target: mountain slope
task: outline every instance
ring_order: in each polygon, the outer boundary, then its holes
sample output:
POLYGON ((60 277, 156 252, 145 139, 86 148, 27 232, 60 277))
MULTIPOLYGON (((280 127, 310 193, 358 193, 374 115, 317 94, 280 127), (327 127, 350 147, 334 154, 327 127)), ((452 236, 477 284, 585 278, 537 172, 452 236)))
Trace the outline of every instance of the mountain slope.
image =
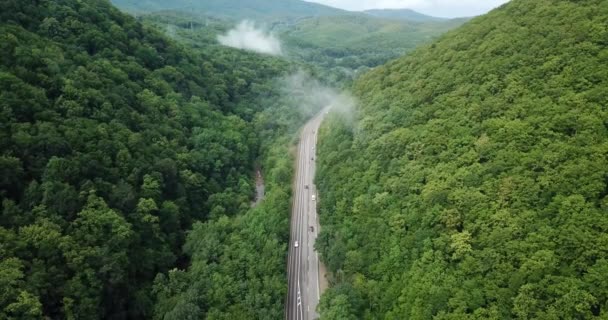
POLYGON ((322 17, 303 19, 285 34, 289 38, 312 45, 326 48, 339 47, 346 47, 354 49, 370 48, 389 49, 397 44, 403 47, 408 47, 412 48, 423 40, 427 40, 448 30, 455 26, 441 23, 420 23, 409 21, 396 21, 361 15, 352 14, 335 17, 322 17))
POLYGON ((172 1, 150 0, 111 0, 114 4, 124 10, 135 13, 139 13, 152 12, 162 10, 181 10, 187 12, 197 11, 209 15, 237 20, 242 19, 251 19, 266 23, 270 20, 277 20, 294 19, 312 16, 325 16, 340 15, 346 13, 346 11, 314 3, 297 0, 250 0, 246 1, 234 0, 176 0, 172 1))
POLYGON ((430 16, 420 13, 410 9, 375 9, 363 11, 365 13, 377 17, 389 19, 393 19, 411 21, 423 22, 448 20, 449 19, 430 16))
POLYGON ((182 274, 174 268, 186 269, 189 263, 206 264, 202 250, 213 261, 208 269, 198 266, 195 271, 228 279, 220 283, 196 285, 195 294, 199 306, 188 311, 200 318, 212 308, 216 317, 257 318, 256 311, 271 316, 283 313, 282 301, 286 290, 285 261, 289 222, 285 208, 289 206, 290 168, 287 132, 307 115, 278 98, 274 79, 289 72, 289 65, 281 60, 202 43, 195 49, 180 45, 111 6, 107 0, 64 0, 60 1, 0 1, 0 319, 137 319, 164 318, 166 310, 180 309, 168 296, 179 291, 162 281, 167 274, 182 274), (266 165, 268 201, 251 213, 254 163, 258 161, 266 165), (218 229, 221 246, 201 246, 196 237, 206 237, 218 229), (187 232, 195 222, 214 229, 195 228, 186 241, 187 232), (274 222, 261 234, 258 221, 274 222), (233 253, 247 246, 255 256, 233 253), (237 264, 243 276, 234 275, 231 268, 237 264), (265 264, 246 263, 249 259, 262 259, 265 264), (273 144, 276 137, 282 138, 277 149, 273 144), (213 300, 210 294, 230 298, 213 300), (192 240, 199 245, 183 247, 192 240), (265 286, 247 285, 264 281, 265 286), (213 259, 222 255, 222 264, 213 259))
POLYGON ((608 185, 608 68, 608 29, 608 2, 599 0, 576 1, 556 0, 534 1, 516 0, 445 35, 440 40, 363 76, 353 87, 361 106, 354 125, 335 116, 320 133, 318 182, 322 228, 317 245, 334 276, 333 286, 322 299, 321 308, 323 319, 600 319, 608 315, 608 185))
POLYGON ((185 23, 192 24, 196 33, 209 27, 209 18, 224 20, 228 25, 242 19, 258 20, 260 28, 268 29, 280 37, 284 44, 283 48, 291 58, 315 65, 326 71, 331 82, 348 82, 364 70, 383 64, 412 50, 418 45, 429 41, 443 33, 464 23, 467 19, 421 19, 417 17, 412 20, 402 19, 388 19, 377 17, 364 13, 355 13, 298 0, 281 1, 275 0, 258 0, 242 2, 234 0, 224 1, 217 0, 205 1, 178 0, 171 2, 152 0, 143 1, 123 0, 112 0, 116 5, 126 11, 146 14, 143 16, 181 16, 185 23))
POLYGON ((330 68, 344 68, 348 70, 375 67, 412 50, 418 45, 429 42, 440 35, 464 23, 464 21, 454 21, 450 20, 424 23, 418 22, 382 19, 362 14, 350 14, 332 17, 317 17, 298 20, 296 24, 288 26, 285 30, 279 30, 278 33, 284 41, 286 49, 293 55, 298 56, 330 68))

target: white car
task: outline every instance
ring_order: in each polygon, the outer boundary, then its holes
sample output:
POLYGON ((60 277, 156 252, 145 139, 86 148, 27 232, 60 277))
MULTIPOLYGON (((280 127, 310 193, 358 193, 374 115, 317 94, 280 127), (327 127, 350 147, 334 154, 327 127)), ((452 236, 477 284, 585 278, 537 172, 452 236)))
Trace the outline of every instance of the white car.
POLYGON ((312 201, 315 201, 316 200, 316 196, 314 195, 312 195, 312 201))
POLYGON ((299 244, 298 245, 298 241, 295 241, 294 243, 294 247, 297 248, 298 248, 299 244))

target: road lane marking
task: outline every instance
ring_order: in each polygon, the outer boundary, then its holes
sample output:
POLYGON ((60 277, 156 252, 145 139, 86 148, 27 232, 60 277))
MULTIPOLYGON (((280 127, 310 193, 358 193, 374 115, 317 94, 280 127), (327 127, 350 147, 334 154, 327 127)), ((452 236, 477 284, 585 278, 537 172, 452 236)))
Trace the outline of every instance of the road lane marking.
MULTIPOLYGON (((295 193, 292 208, 291 237, 307 244, 303 247, 306 251, 307 259, 303 262, 303 252, 292 247, 293 239, 289 247, 288 272, 293 273, 288 276, 290 297, 288 299, 288 320, 303 318, 303 309, 301 305, 303 296, 300 290, 301 281, 305 281, 304 286, 306 299, 311 298, 310 290, 317 289, 317 296, 319 296, 318 286, 318 273, 316 273, 317 283, 314 282, 315 270, 311 266, 311 261, 313 265, 319 262, 314 259, 319 256, 314 249, 314 241, 316 241, 316 234, 310 235, 308 231, 308 225, 317 225, 317 229, 320 229, 316 220, 316 206, 310 202, 310 194, 316 189, 313 185, 315 166, 314 161, 307 161, 311 158, 311 143, 315 149, 317 137, 313 132, 312 136, 309 131, 313 129, 317 130, 322 118, 321 114, 304 127, 298 149, 298 155, 300 159, 296 162, 299 167, 296 171, 296 176, 294 188, 295 193), (295 309, 291 302, 293 297, 296 301, 295 309), (303 183, 309 185, 309 190, 305 190, 303 183), (297 295, 292 295, 297 287, 297 295), (311 250, 314 252, 311 259, 311 250), (313 212, 309 211, 312 206, 313 212)), ((314 298, 310 299, 313 304, 318 303, 314 298)), ((310 304, 307 304, 307 309, 310 313, 310 304)), ((313 151, 312 156, 316 156, 313 151)))

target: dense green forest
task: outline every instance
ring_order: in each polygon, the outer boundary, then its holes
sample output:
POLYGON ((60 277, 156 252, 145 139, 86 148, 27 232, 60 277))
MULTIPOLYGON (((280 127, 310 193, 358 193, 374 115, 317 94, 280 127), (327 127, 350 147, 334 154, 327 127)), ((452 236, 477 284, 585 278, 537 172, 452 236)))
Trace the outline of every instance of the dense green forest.
POLYGON ((0 177, 0 319, 128 319, 146 318, 185 319, 184 304, 192 316, 215 318, 257 318, 260 313, 272 318, 283 311, 282 300, 286 288, 285 265, 291 178, 290 135, 315 109, 296 109, 275 80, 293 72, 291 65, 283 60, 212 45, 189 46, 188 42, 175 41, 113 8, 107 0, 0 1, 0 177), (254 164, 267 168, 267 201, 252 210, 254 164), (196 290, 195 301, 175 296, 196 290), (264 258, 265 265, 244 262, 264 258), (212 278, 224 281, 197 283, 212 278))
MULTIPOLYGON (((410 10, 385 10, 362 13, 340 10, 301 1, 256 0, 237 4, 233 1, 210 1, 198 2, 178 1, 170 2, 154 0, 143 1, 113 0, 116 5, 126 11, 145 13, 138 16, 140 20, 154 22, 155 27, 162 29, 177 24, 182 27, 190 26, 194 35, 188 38, 195 43, 215 43, 217 35, 223 34, 234 27, 241 19, 257 21, 258 26, 271 32, 281 39, 286 59, 308 69, 315 68, 315 75, 336 86, 348 87, 353 79, 372 68, 383 64, 413 50, 418 45, 432 41, 440 35, 463 24, 469 19, 441 19, 423 15, 410 10)), ((169 28, 167 34, 172 35, 174 30, 169 28)))
MULTIPOLYGON (((317 68, 290 60, 290 67, 298 70, 297 74, 275 79, 268 85, 258 88, 259 92, 251 102, 266 108, 256 114, 253 124, 260 142, 260 166, 265 169, 266 198, 259 206, 233 218, 224 216, 204 222, 197 223, 189 233, 184 248, 184 253, 193 258, 190 267, 180 270, 174 269, 157 277, 153 288, 157 301, 154 314, 156 319, 278 319, 283 317, 286 288, 285 268, 287 247, 289 240, 289 216, 291 201, 292 168, 293 162, 290 147, 294 145, 293 136, 303 122, 327 104, 330 97, 313 98, 313 91, 322 86, 303 72, 318 73, 317 68)), ((180 12, 159 12, 142 17, 145 23, 160 29, 164 28, 171 36, 195 51, 202 51, 212 56, 223 55, 227 52, 238 52, 218 45, 215 36, 228 26, 225 21, 206 16, 203 28, 201 20, 180 12)), ((227 66, 257 61, 250 59, 241 61, 233 58, 225 61, 227 66)), ((267 68, 270 66, 261 64, 258 68, 267 68)), ((252 71, 257 65, 250 64, 252 71)), ((245 56, 258 56, 251 54, 245 56)))
POLYGON ((317 180, 322 228, 316 246, 329 271, 331 288, 320 299, 322 319, 603 319, 608 317, 608 79, 608 2, 601 0, 516 0, 435 40, 439 35, 468 21, 438 19, 407 10, 383 10, 357 14, 297 0, 211 1, 146 1, 114 0, 115 4, 138 15, 134 18, 113 7, 110 0, 0 0, 0 319, 283 319, 287 285, 286 268, 294 143, 297 128, 329 102, 314 77, 338 87, 352 86, 360 107, 330 114, 320 132, 317 180), (216 40, 244 17, 272 22, 263 26, 283 40, 285 56, 275 57, 223 47, 216 40), (259 206, 253 206, 255 170, 264 172, 266 196, 259 206), (413 53, 382 66, 385 62, 409 52, 413 53))
POLYGON ((608 315, 608 98, 608 2, 601 0, 568 1, 564 0, 514 1, 449 33, 436 42, 364 75, 353 88, 361 103, 353 123, 334 114, 320 132, 318 183, 322 228, 317 246, 333 275, 331 288, 321 299, 322 319, 605 319, 608 315))
POLYGON ((381 65, 392 59, 399 57, 411 51, 417 46, 423 43, 429 42, 440 35, 463 24, 467 19, 437 20, 419 21, 415 19, 409 20, 398 20, 384 19, 365 14, 356 14, 353 13, 330 17, 326 16, 308 18, 299 20, 297 24, 276 27, 285 44, 286 50, 290 55, 302 61, 319 66, 331 73, 333 77, 341 81, 353 79, 371 68, 381 65))
POLYGON ((365 13, 373 16, 378 17, 397 20, 414 21, 422 22, 447 20, 448 19, 430 16, 420 13, 410 9, 373 9, 364 11, 365 13))
POLYGON ((129 12, 139 14, 149 13, 167 10, 172 10, 213 16, 231 20, 250 19, 273 23, 278 23, 290 21, 292 22, 304 17, 321 16, 332 16, 341 15, 347 13, 346 11, 312 2, 297 0, 249 0, 245 1, 239 0, 206 0, 202 1, 184 0, 110 0, 117 6, 129 12))

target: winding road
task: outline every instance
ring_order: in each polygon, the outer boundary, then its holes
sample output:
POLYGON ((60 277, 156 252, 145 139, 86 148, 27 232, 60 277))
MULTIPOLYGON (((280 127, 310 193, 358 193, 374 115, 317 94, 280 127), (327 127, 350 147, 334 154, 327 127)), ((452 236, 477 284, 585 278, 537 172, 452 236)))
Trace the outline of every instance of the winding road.
POLYGON ((322 273, 324 269, 320 264, 318 254, 314 249, 314 245, 319 229, 316 207, 316 189, 313 183, 315 172, 315 151, 317 132, 325 112, 325 110, 307 123, 302 130, 298 147, 296 163, 296 170, 291 219, 291 238, 289 250, 287 270, 288 280, 288 294, 286 304, 286 320, 301 320, 318 319, 316 309, 325 279, 322 273))

